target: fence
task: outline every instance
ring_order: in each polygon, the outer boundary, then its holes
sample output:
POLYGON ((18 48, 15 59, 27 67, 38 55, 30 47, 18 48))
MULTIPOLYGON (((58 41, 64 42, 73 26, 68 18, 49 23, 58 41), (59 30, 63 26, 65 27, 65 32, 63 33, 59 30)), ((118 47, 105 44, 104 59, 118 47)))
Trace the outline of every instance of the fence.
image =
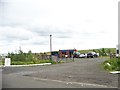
POLYGON ((74 60, 74 58, 60 58, 56 56, 52 56, 52 61, 57 62, 73 62, 74 60))

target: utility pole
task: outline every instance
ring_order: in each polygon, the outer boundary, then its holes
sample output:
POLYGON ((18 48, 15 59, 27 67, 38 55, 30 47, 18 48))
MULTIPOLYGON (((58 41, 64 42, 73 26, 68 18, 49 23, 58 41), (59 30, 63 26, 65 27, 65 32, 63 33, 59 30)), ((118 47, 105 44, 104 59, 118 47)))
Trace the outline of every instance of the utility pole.
POLYGON ((50 59, 52 62, 52 35, 50 35, 50 59))

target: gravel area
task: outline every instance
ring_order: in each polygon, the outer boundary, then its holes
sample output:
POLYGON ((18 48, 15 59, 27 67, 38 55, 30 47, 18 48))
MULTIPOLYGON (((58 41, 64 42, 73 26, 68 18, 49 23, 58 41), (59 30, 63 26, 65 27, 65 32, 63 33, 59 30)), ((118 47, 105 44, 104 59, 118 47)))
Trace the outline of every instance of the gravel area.
POLYGON ((82 59, 75 59, 75 62, 64 63, 62 64, 58 64, 46 66, 39 66, 23 67, 16 67, 6 68, 8 67, 3 68, 3 74, 14 74, 21 75, 29 77, 34 77, 44 79, 59 80, 61 81, 76 82, 89 83, 94 84, 105 85, 115 87, 119 86, 118 85, 118 74, 111 74, 103 69, 100 64, 106 60, 106 58, 84 58, 82 59))

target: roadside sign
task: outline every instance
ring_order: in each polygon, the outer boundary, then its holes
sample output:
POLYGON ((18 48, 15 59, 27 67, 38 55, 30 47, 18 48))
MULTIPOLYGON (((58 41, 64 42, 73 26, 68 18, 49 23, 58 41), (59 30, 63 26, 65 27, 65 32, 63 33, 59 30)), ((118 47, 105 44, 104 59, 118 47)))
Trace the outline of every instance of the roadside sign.
POLYGON ((11 64, 11 59, 9 58, 5 58, 5 62, 4 65, 6 66, 10 66, 11 64))

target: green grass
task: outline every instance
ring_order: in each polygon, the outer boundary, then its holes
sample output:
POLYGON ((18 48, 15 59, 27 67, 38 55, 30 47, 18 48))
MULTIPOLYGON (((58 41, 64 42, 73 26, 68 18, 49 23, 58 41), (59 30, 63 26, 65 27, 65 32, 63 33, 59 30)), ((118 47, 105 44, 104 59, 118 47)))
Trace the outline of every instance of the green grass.
MULTIPOLYGON (((94 50, 92 49, 88 49, 90 50, 77 50, 81 53, 85 53, 92 52, 94 50)), ((111 52, 115 53, 116 52, 116 48, 108 48, 104 48, 106 52, 108 49, 110 49, 111 52)), ((97 53, 99 53, 98 49, 94 49, 97 53)))
POLYGON ((0 61, 0 65, 3 65, 3 61, 1 59, 0 61))
POLYGON ((46 63, 50 63, 50 60, 38 60, 34 61, 11 61, 11 65, 22 65, 35 64, 46 63))
POLYGON ((120 71, 120 58, 113 58, 104 62, 103 63, 102 65, 105 70, 110 71, 120 71), (109 66, 109 64, 110 64, 110 65, 109 66))
POLYGON ((47 60, 39 60, 35 61, 12 61, 11 64, 14 65, 23 65, 34 64, 47 63, 56 64, 63 63, 65 62, 61 62, 63 61, 58 62, 47 60))
MULTIPOLYGON (((11 61, 11 65, 24 65, 35 64, 48 63, 54 64, 65 63, 61 61, 57 62, 48 60, 37 60, 35 61, 11 61)), ((0 65, 3 65, 4 64, 4 60, 3 62, 1 61, 0 60, 0 65)))

